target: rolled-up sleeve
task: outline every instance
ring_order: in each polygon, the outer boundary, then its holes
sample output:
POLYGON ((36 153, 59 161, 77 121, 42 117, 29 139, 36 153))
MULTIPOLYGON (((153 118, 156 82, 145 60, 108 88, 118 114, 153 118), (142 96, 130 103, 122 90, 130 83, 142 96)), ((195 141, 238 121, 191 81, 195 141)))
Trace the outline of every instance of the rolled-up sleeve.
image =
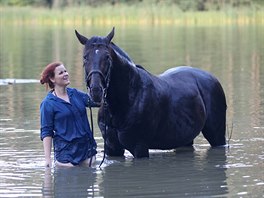
POLYGON ((40 138, 42 141, 45 137, 49 136, 53 137, 54 135, 54 114, 53 110, 51 106, 48 102, 49 101, 43 101, 40 106, 40 119, 41 125, 40 134, 40 138))

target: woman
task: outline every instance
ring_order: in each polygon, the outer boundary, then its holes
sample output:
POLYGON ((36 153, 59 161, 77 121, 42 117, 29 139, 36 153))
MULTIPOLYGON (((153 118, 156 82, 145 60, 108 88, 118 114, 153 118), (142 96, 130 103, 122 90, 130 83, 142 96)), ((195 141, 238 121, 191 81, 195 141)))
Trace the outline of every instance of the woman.
POLYGON ((45 162, 46 167, 52 167, 51 156, 52 140, 53 138, 55 165, 70 167, 78 165, 90 165, 95 161, 96 149, 97 146, 90 129, 86 111, 86 107, 94 107, 97 105, 92 102, 90 97, 87 94, 76 89, 67 87, 70 83, 69 79, 69 75, 62 62, 53 62, 46 66, 42 73, 40 81, 41 84, 46 84, 46 89, 50 88, 50 90, 40 105, 41 129, 40 136, 44 146, 45 162))

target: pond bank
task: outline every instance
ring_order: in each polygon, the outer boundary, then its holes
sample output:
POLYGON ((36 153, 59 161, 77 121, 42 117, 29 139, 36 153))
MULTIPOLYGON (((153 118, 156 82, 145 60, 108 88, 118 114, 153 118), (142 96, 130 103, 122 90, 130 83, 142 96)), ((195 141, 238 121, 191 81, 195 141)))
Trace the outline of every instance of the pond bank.
POLYGON ((228 9, 220 11, 206 11, 202 12, 194 11, 182 12, 177 6, 163 6, 159 7, 154 5, 145 7, 118 5, 120 6, 84 7, 75 7, 60 9, 54 9, 26 7, 0 7, 1 17, 1 24, 21 24, 44 25, 142 25, 149 24, 158 25, 162 24, 175 25, 210 25, 208 26, 236 24, 240 25, 255 24, 264 24, 264 14, 263 9, 256 10, 248 8, 249 9, 228 9))

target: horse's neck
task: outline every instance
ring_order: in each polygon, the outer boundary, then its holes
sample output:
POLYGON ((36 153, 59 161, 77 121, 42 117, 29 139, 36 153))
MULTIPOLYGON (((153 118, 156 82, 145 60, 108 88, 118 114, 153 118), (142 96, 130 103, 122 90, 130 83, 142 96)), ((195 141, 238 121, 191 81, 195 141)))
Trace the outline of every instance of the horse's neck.
POLYGON ((125 80, 128 84, 131 79, 132 78, 136 77, 137 74, 136 67, 135 63, 131 60, 127 54, 118 47, 113 44, 112 49, 113 49, 112 53, 113 65, 113 80, 115 80, 119 81, 122 79, 123 83, 125 80))
POLYGON ((122 55, 123 54, 117 53, 115 49, 112 55, 113 63, 113 67, 111 71, 111 75, 108 93, 108 102, 111 109, 119 114, 125 113, 134 105, 135 101, 139 94, 146 91, 150 92, 152 91, 151 87, 155 87, 154 82, 159 81, 153 79, 157 78, 145 70, 142 66, 136 66, 130 58, 122 55))
POLYGON ((113 66, 111 78, 111 82, 113 82, 115 86, 115 87, 119 87, 119 90, 124 92, 128 92, 129 85, 133 84, 133 81, 139 77, 136 66, 135 67, 134 63, 127 59, 123 57, 117 56, 114 61, 113 64, 113 66))
POLYGON ((111 105, 111 108, 117 111, 126 111, 129 107, 132 101, 130 100, 132 99, 134 94, 135 94, 135 90, 133 90, 133 88, 136 84, 140 83, 140 77, 138 73, 137 68, 128 60, 118 56, 114 57, 113 66, 111 73, 111 77, 109 85, 108 95, 109 105, 111 105))

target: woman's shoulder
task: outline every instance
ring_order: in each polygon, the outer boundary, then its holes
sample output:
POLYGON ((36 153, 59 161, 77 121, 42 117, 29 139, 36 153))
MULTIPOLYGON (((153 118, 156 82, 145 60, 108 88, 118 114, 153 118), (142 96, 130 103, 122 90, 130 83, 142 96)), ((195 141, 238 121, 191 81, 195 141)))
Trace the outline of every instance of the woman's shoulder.
POLYGON ((53 90, 50 90, 47 94, 43 99, 43 101, 48 100, 54 100, 55 98, 54 93, 53 95, 53 90))
POLYGON ((43 99, 41 103, 41 106, 46 105, 44 106, 49 106, 52 102, 53 100, 54 102, 55 98, 51 91, 49 92, 48 93, 43 99))
POLYGON ((78 92, 78 89, 70 87, 67 87, 67 90, 68 94, 74 94, 78 92))
POLYGON ((70 92, 77 91, 77 89, 72 87, 67 87, 67 91, 70 92))

